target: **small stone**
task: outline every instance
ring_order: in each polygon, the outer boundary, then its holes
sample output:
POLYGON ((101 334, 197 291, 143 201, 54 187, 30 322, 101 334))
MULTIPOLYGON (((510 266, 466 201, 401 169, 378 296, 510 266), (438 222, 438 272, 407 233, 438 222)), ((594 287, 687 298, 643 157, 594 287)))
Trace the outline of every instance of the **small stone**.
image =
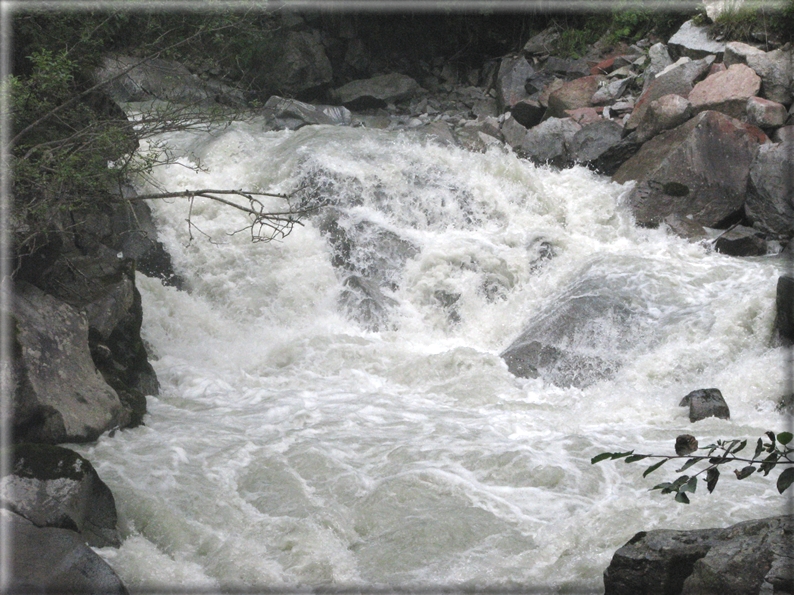
POLYGON ((696 438, 689 434, 683 434, 676 437, 675 448, 676 455, 685 456, 694 452, 698 449, 698 442, 696 438))

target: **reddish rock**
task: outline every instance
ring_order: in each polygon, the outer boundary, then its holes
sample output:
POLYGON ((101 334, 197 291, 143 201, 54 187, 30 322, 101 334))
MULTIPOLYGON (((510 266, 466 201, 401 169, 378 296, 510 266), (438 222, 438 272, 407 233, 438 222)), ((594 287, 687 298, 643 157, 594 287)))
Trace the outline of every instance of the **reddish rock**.
POLYGON ((779 103, 758 97, 751 97, 747 102, 746 110, 748 123, 752 124, 761 128, 778 128, 784 125, 787 115, 786 107, 779 103))
POLYGON ((566 110, 592 106, 591 99, 594 94, 599 88, 599 84, 606 80, 605 76, 595 75, 591 75, 566 82, 558 89, 550 94, 548 102, 548 116, 555 117, 564 117, 566 110))
POLYGON ((583 126, 602 119, 600 112, 603 108, 600 109, 591 107, 585 107, 565 111, 565 115, 572 118, 574 121, 583 126))
POLYGON ((737 213, 743 207, 751 163, 759 147, 759 130, 717 111, 704 111, 675 129, 660 134, 644 144, 637 154, 623 164, 613 176, 614 181, 624 183, 634 179, 637 183, 629 193, 628 200, 638 224, 654 226, 673 214, 687 217, 705 227, 716 227, 737 213))
POLYGON ((723 63, 713 63, 709 69, 708 76, 719 73, 727 70, 727 66, 723 63))
POLYGON ((713 56, 699 60, 690 61, 659 74, 643 93, 637 102, 635 108, 625 126, 627 130, 633 130, 637 128, 651 102, 665 95, 676 94, 687 98, 696 82, 706 74, 714 60, 713 56))
POLYGON ((550 95, 558 90, 563 86, 564 82, 563 80, 558 78, 554 78, 551 82, 545 85, 543 89, 538 96, 538 101, 542 106, 547 107, 549 102, 550 95))
POLYGON ((708 110, 715 110, 736 118, 745 116, 748 98, 758 95, 761 85, 761 78, 749 67, 742 64, 734 64, 725 71, 713 75, 696 84, 688 97, 693 109, 696 113, 708 110))
POLYGON ((637 137, 640 142, 644 142, 662 131, 674 128, 682 124, 692 116, 692 110, 690 102, 680 95, 670 94, 662 97, 652 102, 638 126, 637 131, 637 137))
POLYGON ((612 71, 615 67, 615 57, 610 57, 600 62, 594 66, 589 70, 591 75, 607 74, 612 71))
POLYGON ((735 64, 745 64, 761 77, 761 93, 764 98, 786 104, 792 101, 791 81, 794 76, 794 51, 790 45, 768 52, 740 42, 731 42, 726 45, 725 62, 729 66, 735 64))

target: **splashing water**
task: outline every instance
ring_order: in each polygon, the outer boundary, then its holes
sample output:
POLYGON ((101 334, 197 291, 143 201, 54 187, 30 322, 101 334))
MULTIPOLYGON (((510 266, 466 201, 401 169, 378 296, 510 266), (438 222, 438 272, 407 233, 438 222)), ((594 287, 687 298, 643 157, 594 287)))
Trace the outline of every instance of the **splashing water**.
POLYGON ((243 188, 285 193, 319 210, 282 242, 252 244, 245 234, 226 235, 246 224, 237 213, 212 202, 195 201, 191 221, 220 245, 200 235, 188 243, 185 201, 152 203, 162 239, 190 290, 180 291, 139 275, 144 311, 144 331, 161 385, 160 397, 150 397, 146 425, 80 448, 115 493, 125 539, 120 549, 99 549, 132 591, 154 587, 424 586, 542 588, 565 592, 602 590, 601 576, 615 550, 639 530, 719 526, 781 513, 783 502, 769 478, 725 479, 711 495, 698 491, 689 507, 648 491, 665 473, 642 479, 644 466, 589 462, 604 450, 671 453, 676 434, 687 431, 701 439, 757 436, 784 423, 774 407, 783 390, 783 352, 771 346, 775 288, 782 266, 775 258, 731 258, 656 230, 636 228, 621 198, 626 189, 579 167, 562 171, 534 166, 501 149, 475 153, 425 142, 400 133, 314 125, 294 132, 270 132, 249 121, 210 135, 184 133, 170 137, 186 164, 201 162, 205 172, 174 165, 155 171, 156 181, 165 188, 243 188), (551 341, 588 359, 581 382, 566 383, 566 368, 541 369, 538 378, 516 378, 499 355, 528 328, 531 340, 551 341), (692 389, 719 387, 731 407, 732 420, 707 419, 692 425, 677 402, 692 389), (557 326, 580 315, 584 303, 595 314, 571 336, 557 326))

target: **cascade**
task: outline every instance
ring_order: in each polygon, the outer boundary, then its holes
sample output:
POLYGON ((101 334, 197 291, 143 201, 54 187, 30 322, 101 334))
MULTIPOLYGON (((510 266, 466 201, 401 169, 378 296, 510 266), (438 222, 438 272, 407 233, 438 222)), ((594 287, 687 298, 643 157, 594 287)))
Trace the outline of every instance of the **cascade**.
POLYGON ((115 493, 125 539, 120 549, 99 549, 132 591, 146 587, 447 586, 547 587, 569 591, 602 589, 602 574, 615 550, 640 530, 721 526, 780 513, 784 503, 769 477, 725 478, 712 495, 702 485, 688 506, 647 490, 670 476, 671 468, 642 479, 643 465, 589 462, 603 450, 672 453, 676 435, 692 432, 703 445, 716 438, 755 437, 785 428, 775 407, 784 385, 783 352, 771 344, 776 282, 783 266, 775 257, 732 258, 656 229, 637 228, 622 200, 627 188, 580 167, 560 171, 533 165, 498 147, 478 154, 391 131, 323 125, 273 133, 252 119, 209 134, 185 131, 168 137, 180 159, 140 183, 167 188, 242 188, 288 194, 295 203, 318 208, 284 240, 252 244, 238 212, 197 198, 192 207, 193 240, 189 242, 184 199, 152 203, 160 234, 189 290, 184 292, 139 275, 144 311, 143 333, 162 387, 160 397, 150 397, 146 425, 79 448, 115 493), (693 389, 719 387, 731 407, 731 421, 712 418, 692 424, 678 402, 693 389))

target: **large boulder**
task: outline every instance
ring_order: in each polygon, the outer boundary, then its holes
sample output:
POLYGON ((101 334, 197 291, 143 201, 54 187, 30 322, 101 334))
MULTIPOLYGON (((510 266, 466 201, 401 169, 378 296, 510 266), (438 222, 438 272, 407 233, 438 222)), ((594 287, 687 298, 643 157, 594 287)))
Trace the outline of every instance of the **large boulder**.
POLYGON ((643 83, 643 93, 659 73, 672 64, 672 58, 671 60, 666 44, 659 42, 648 48, 648 63, 643 73, 644 80, 643 83))
POLYGON ((274 95, 270 97, 263 107, 263 112, 270 126, 278 130, 286 129, 295 130, 307 125, 350 125, 352 121, 352 115, 347 108, 339 106, 314 105, 274 95))
POLYGON ((750 97, 747 102, 746 108, 747 122, 758 127, 767 130, 782 127, 786 120, 788 114, 785 106, 777 102, 758 97, 750 97))
POLYGON ((14 436, 15 440, 53 443, 93 441, 104 432, 120 425, 124 418, 124 409, 116 391, 105 382, 92 360, 88 342, 88 325, 85 315, 71 306, 24 282, 16 282, 12 317, 12 343, 14 358, 15 390, 11 401, 14 436))
POLYGON ((785 515, 758 520, 747 521, 722 529, 682 530, 657 530, 638 533, 615 553, 604 575, 605 595, 650 595, 681 594, 760 595, 764 593, 794 593, 794 576, 790 561, 791 535, 794 530, 794 516, 785 515))
POLYGON ((792 103, 794 90, 792 80, 794 76, 794 48, 788 46, 767 52, 740 42, 731 42, 726 45, 724 60, 725 65, 744 64, 751 68, 761 79, 761 92, 764 98, 787 105, 792 103))
POLYGON ((525 83, 535 74, 535 70, 523 56, 506 56, 501 61, 496 79, 496 87, 498 107, 502 112, 510 109, 519 102, 528 98, 529 94, 525 88, 525 83))
POLYGON ((117 516, 114 499, 110 490, 102 481, 88 460, 71 450, 54 445, 23 443, 13 447, 8 473, 0 481, 0 492, 5 507, 24 517, 37 526, 69 529, 80 533, 88 544, 94 547, 119 546, 121 541, 117 527, 117 516))
POLYGON ((585 107, 593 106, 592 99, 601 84, 606 82, 606 77, 599 75, 590 75, 566 82, 549 96, 548 105, 547 117, 554 117, 561 118, 565 116, 565 111, 585 107))
POLYGON ((550 164, 556 166, 564 166, 570 159, 569 148, 574 136, 582 127, 571 118, 557 118, 553 117, 528 130, 516 144, 512 145, 518 154, 540 164, 550 164))
POLYGON ((627 197, 638 224, 656 226, 671 213, 687 216, 705 227, 719 227, 743 208, 751 164, 758 149, 759 142, 766 139, 762 132, 726 115, 713 111, 705 111, 675 129, 661 133, 643 145, 639 152, 623 164, 613 176, 614 181, 624 183, 633 180, 637 182, 627 197))
POLYGON ((395 73, 384 75, 379 75, 371 78, 352 81, 335 90, 333 94, 336 101, 353 110, 362 109, 385 107, 390 103, 394 103, 408 99, 420 93, 422 89, 414 79, 406 75, 395 73))
POLYGON ((632 113, 625 125, 626 130, 634 130, 642 119, 651 102, 666 95, 675 94, 687 98, 692 90, 696 82, 707 75, 710 67, 714 60, 714 56, 709 56, 699 60, 682 59, 675 64, 669 66, 657 75, 651 84, 647 87, 638 100, 632 113))
POLYGON ((668 41, 668 49, 671 55, 675 59, 684 56, 696 59, 702 58, 708 55, 722 56, 725 50, 725 43, 712 39, 709 34, 709 27, 697 25, 691 19, 682 25, 679 29, 668 41))
POLYGON ((619 143, 622 139, 623 127, 611 120, 601 118, 593 122, 584 125, 574 134, 569 143, 569 159, 575 163, 586 164, 594 162, 600 158, 605 152, 619 143))
POLYGON ((274 93, 284 96, 302 98, 309 98, 317 96, 331 84, 333 77, 332 65, 325 51, 320 32, 316 30, 302 30, 298 31, 286 31, 277 40, 279 50, 274 61, 262 66, 267 87, 274 93))
POLYGON ((737 225, 722 233, 714 242, 714 247, 717 252, 728 255, 735 256, 762 256, 768 253, 767 244, 764 233, 751 227, 737 225))
POLYGON ((157 99, 180 103, 206 105, 215 104, 238 106, 244 106, 245 102, 242 92, 216 81, 205 81, 195 76, 182 64, 175 61, 152 58, 147 60, 125 55, 106 55, 94 75, 97 82, 105 82, 107 90, 113 99, 119 103, 145 101, 157 99))
POLYGON ((635 352, 639 344, 651 341, 651 320, 648 314, 636 305, 636 289, 610 277, 585 272, 584 277, 529 322, 522 332, 501 355, 511 373, 518 377, 533 378, 539 377, 558 386, 586 387, 600 380, 612 378, 629 352, 635 352))
POLYGON ((776 289, 776 309, 775 328, 778 338, 787 346, 794 344, 794 277, 784 275, 779 277, 776 289))
POLYGON ((24 518, 7 510, 0 509, 0 517, 7 532, 6 536, 13 545, 10 549, 8 575, 3 578, 8 593, 79 593, 87 595, 127 595, 128 591, 111 567, 83 541, 76 532, 57 528, 40 528, 24 518))
POLYGON ((746 114, 748 99, 758 94, 761 84, 761 79, 751 68, 742 64, 733 64, 726 70, 713 74, 695 85, 688 98, 695 113, 707 110, 715 110, 737 118, 743 118, 746 114))
POLYGON ((745 207, 747 215, 757 228, 767 232, 784 236, 788 238, 794 236, 794 138, 784 142, 775 144, 769 143, 761 146, 751 165, 746 203, 745 207))
POLYGON ((660 132, 677 127, 687 121, 692 116, 692 107, 688 99, 676 94, 671 94, 663 96, 649 104, 648 108, 643 117, 638 124, 637 131, 638 141, 645 142, 660 132))

